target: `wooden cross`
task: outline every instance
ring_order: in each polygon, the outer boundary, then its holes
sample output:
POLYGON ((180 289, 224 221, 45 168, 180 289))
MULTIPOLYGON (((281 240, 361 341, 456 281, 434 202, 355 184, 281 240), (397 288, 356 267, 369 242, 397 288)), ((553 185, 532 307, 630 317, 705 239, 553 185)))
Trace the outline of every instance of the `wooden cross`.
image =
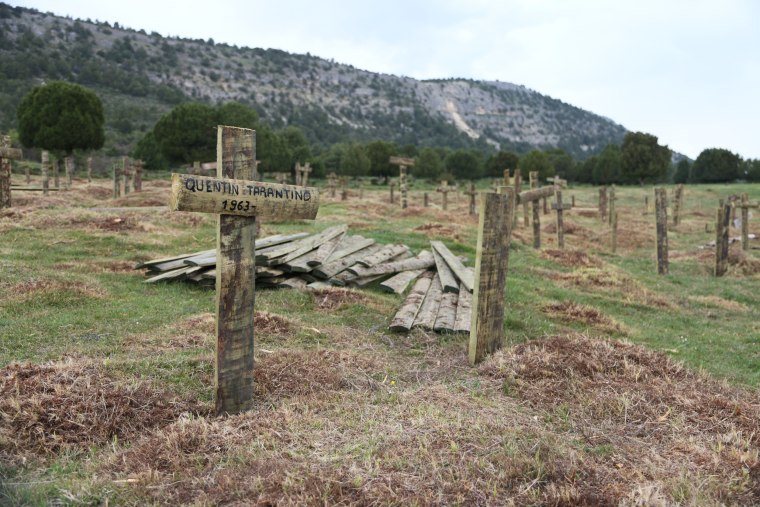
POLYGON ((22 155, 21 149, 11 147, 11 141, 10 136, 0 136, 0 209, 11 207, 11 179, 12 165, 11 160, 16 160, 21 159, 22 155))
POLYGON ((328 176, 328 187, 330 191, 330 196, 331 198, 335 198, 337 182, 337 175, 333 172, 331 172, 328 176))
POLYGON ((437 192, 442 193, 442 209, 447 211, 447 195, 452 189, 452 187, 449 187, 447 181, 443 180, 440 187, 436 189, 437 192))
MULTIPOLYGON (((534 241, 533 244, 534 248, 539 249, 541 245, 540 232, 540 221, 539 204, 538 199, 532 201, 532 214, 533 236, 534 241)), ((529 173, 530 189, 538 189, 538 178, 539 174, 536 170, 529 173)))
POLYGON ((341 194, 341 200, 344 201, 346 200, 348 195, 347 188, 347 179, 345 176, 340 178, 341 194))
POLYGON ((715 268, 714 273, 716 277, 722 276, 727 272, 728 268, 729 240, 729 233, 732 207, 730 202, 725 202, 720 199, 720 205, 717 211, 716 224, 716 239, 715 262, 715 268))
POLYGON ((124 183, 124 194, 125 196, 129 193, 130 189, 130 182, 131 170, 129 157, 122 157, 122 171, 124 183))
POLYGON ((656 232, 657 266, 658 274, 665 275, 669 274, 668 232, 667 227, 667 193, 665 188, 655 188, 655 208, 656 232))
MULTIPOLYGON (((399 184, 401 195, 401 208, 406 209, 408 204, 407 199, 407 168, 413 167, 415 164, 414 158, 410 158, 395 156, 391 156, 389 160, 390 165, 399 165, 399 184)), ((394 201, 391 197, 391 203, 394 201)))
POLYGON ((555 196, 556 202, 552 204, 552 208, 556 210, 557 214, 557 229, 558 249, 564 249, 564 229, 563 212, 572 208, 571 204, 563 203, 562 198, 562 193, 558 186, 556 187, 555 196))
POLYGON ((609 193, 609 203, 608 222, 611 226, 614 213, 615 215, 616 197, 615 190, 615 185, 611 185, 609 193))
POLYGON ((133 182, 134 192, 141 192, 143 167, 143 160, 133 160, 133 172, 134 170, 133 182))
POLYGON ((173 173, 170 209, 174 211, 191 211, 218 214, 216 266, 217 345, 216 350, 215 405, 217 415, 241 412, 252 408, 253 396, 254 340, 255 250, 256 218, 267 220, 315 219, 319 205, 319 193, 317 189, 258 182, 252 180, 255 162, 255 131, 247 129, 219 126, 217 142, 217 178, 173 173))
POLYGON ((502 186, 507 186, 507 187, 511 185, 510 180, 510 169, 504 169, 503 174, 503 182, 502 186))
POLYGON ((307 186, 309 177, 309 175, 312 171, 312 169, 310 165, 311 164, 307 162, 304 166, 301 167, 301 185, 303 186, 307 186))
POLYGON ((72 186, 72 181, 74 169, 74 161, 73 157, 64 157, 64 163, 66 180, 65 187, 66 189, 70 189, 72 186))
POLYGON ((760 208, 760 204, 756 203, 750 203, 749 198, 747 193, 741 193, 741 202, 738 206, 735 202, 732 204, 739 207, 741 210, 741 226, 742 250, 749 251, 749 209, 753 208, 755 209, 760 208))
POLYGON ((301 177, 302 179, 301 167, 300 162, 296 162, 295 167, 295 183, 298 187, 299 186, 301 185, 301 177))
POLYGON ((556 186, 558 186, 561 188, 566 188, 567 186, 567 181, 563 179, 559 176, 553 176, 555 177, 550 177, 546 178, 546 180, 556 186))
POLYGON ((470 187, 468 192, 463 192, 470 197, 469 204, 469 214, 472 215, 476 214, 476 197, 477 193, 475 188, 475 184, 471 182, 470 187))

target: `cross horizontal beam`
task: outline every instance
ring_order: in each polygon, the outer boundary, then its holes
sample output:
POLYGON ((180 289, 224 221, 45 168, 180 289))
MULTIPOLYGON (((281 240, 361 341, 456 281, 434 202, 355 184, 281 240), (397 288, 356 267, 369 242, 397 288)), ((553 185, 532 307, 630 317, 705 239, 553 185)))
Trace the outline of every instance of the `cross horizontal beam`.
POLYGON ((241 216, 254 216, 267 221, 279 221, 295 219, 315 219, 318 210, 320 197, 318 188, 260 182, 256 181, 208 177, 173 173, 172 178, 172 189, 170 207, 171 211, 189 211, 241 216))

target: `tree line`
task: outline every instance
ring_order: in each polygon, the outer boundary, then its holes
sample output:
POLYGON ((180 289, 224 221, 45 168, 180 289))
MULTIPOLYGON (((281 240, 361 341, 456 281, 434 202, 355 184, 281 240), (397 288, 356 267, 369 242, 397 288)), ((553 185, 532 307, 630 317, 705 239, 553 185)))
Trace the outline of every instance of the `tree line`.
MULTIPOLYGON (((160 169, 216 160, 216 125, 232 125, 256 130, 259 170, 264 173, 293 171, 296 163, 311 163, 314 177, 323 177, 330 173, 352 177, 368 176, 385 179, 397 175, 399 169, 388 162, 392 155, 415 157, 414 177, 436 181, 476 180, 483 178, 502 178, 505 169, 518 170, 526 180, 530 171, 537 171, 541 179, 557 175, 574 182, 596 184, 640 184, 672 181, 678 183, 726 182, 737 180, 760 181, 760 160, 745 160, 726 149, 710 148, 703 150, 694 162, 684 159, 673 165, 670 148, 659 144, 656 136, 640 132, 627 132, 621 145, 610 144, 600 153, 579 162, 561 148, 536 149, 523 154, 503 150, 487 152, 470 148, 419 147, 413 144, 400 145, 384 139, 365 142, 336 142, 326 147, 310 143, 300 128, 293 125, 277 129, 261 121, 257 111, 243 104, 230 102, 215 106, 197 102, 186 102, 177 106, 159 119, 137 144, 130 156, 144 160, 146 169, 160 169)), ((33 88, 22 100, 17 110, 20 140, 24 146, 46 149, 59 154, 69 154, 74 150, 100 149, 103 145, 104 116, 102 104, 95 93, 79 85, 57 81, 33 88)))

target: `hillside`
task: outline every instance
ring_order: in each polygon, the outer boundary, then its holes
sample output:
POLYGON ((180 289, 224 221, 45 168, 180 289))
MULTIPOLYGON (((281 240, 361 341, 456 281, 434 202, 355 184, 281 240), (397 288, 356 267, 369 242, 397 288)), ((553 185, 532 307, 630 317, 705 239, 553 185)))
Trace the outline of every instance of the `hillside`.
POLYGON ((612 142, 620 143, 626 130, 610 120, 517 85, 508 83, 453 79, 424 81, 366 71, 310 55, 291 54, 280 50, 236 47, 207 41, 170 38, 101 23, 65 18, 0 3, 0 131, 15 127, 15 106, 30 87, 44 81, 61 78, 94 88, 105 102, 108 130, 107 149, 115 155, 127 151, 160 116, 182 101, 195 100, 216 103, 234 100, 256 107, 263 119, 277 127, 293 124, 303 129, 310 141, 325 145, 338 141, 384 139, 406 144, 458 147, 499 147, 523 152, 533 148, 561 147, 581 160, 612 142))

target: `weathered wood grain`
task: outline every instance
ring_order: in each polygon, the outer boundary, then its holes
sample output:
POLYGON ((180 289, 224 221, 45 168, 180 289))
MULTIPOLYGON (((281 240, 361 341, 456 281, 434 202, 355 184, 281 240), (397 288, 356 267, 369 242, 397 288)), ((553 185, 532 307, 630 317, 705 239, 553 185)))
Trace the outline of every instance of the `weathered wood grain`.
POLYGON ((352 266, 360 259, 377 251, 382 247, 376 244, 370 244, 370 245, 361 250, 360 250, 349 255, 314 268, 312 274, 317 277, 323 279, 327 279, 332 277, 352 266))
MULTIPOLYGON (((371 245, 375 244, 375 240, 371 238, 366 238, 357 235, 352 237, 352 243, 345 245, 339 245, 328 257, 325 261, 325 263, 330 263, 352 255, 356 252, 364 250, 371 245)), ((374 253, 377 250, 373 250, 374 253)))
POLYGON ((216 178, 202 176, 172 173, 172 196, 169 205, 172 211, 188 211, 250 217, 255 216, 261 220, 270 222, 297 219, 315 219, 318 210, 320 198, 318 188, 258 182, 251 180, 216 178))
POLYGON ((461 284, 462 283, 471 292, 474 288, 474 277, 472 271, 467 269, 462 263, 460 259, 456 256, 440 241, 431 241, 431 246, 433 250, 439 254, 453 272, 461 284))
POLYGON ((407 332, 411 330, 413 324, 417 314, 423 302, 434 277, 434 272, 430 271, 425 271, 418 279, 415 283, 408 296, 395 315, 390 324, 389 329, 393 331, 407 332))
POLYGON ((440 305, 443 292, 439 276, 436 272, 423 302, 418 311, 412 327, 420 327, 424 329, 432 330, 433 329, 440 305))
POLYGON ((454 326, 454 332, 464 332, 469 333, 471 328, 472 312, 472 295, 463 285, 461 286, 457 301, 456 318, 454 326))
POLYGON ((324 230, 319 233, 304 239, 298 249, 286 255, 282 261, 283 265, 317 248, 326 242, 346 232, 347 228, 347 225, 343 224, 336 226, 330 227, 324 230))
POLYGON ((504 194, 481 193, 480 211, 475 270, 475 286, 472 303, 472 316, 469 345, 469 361, 473 365, 483 360, 487 354, 494 352, 503 346, 504 338, 503 323, 504 319, 505 291, 508 264, 509 246, 515 202, 514 190, 508 188, 504 194))
POLYGON ((440 255, 434 247, 432 251, 434 258, 438 275, 440 279, 443 291, 447 293, 459 293, 459 284, 453 272, 441 255, 440 255))
POLYGON ((455 327, 457 308, 457 303, 459 291, 455 292, 444 292, 441 297, 440 304, 433 328, 434 332, 453 332, 455 327))
MULTIPOLYGON (((385 291, 400 294, 404 292, 409 284, 424 273, 428 268, 422 268, 420 269, 403 271, 386 280, 379 284, 379 287, 385 291)), ((424 250, 417 255, 416 259, 423 259, 427 260, 433 257, 430 251, 424 250)))
MULTIPOLYGON (((655 208, 656 230, 656 240, 657 266, 658 274, 665 275, 669 274, 668 246, 667 215, 667 193, 665 188, 655 188, 655 208)), ((600 192, 600 204, 602 195, 600 192)))

